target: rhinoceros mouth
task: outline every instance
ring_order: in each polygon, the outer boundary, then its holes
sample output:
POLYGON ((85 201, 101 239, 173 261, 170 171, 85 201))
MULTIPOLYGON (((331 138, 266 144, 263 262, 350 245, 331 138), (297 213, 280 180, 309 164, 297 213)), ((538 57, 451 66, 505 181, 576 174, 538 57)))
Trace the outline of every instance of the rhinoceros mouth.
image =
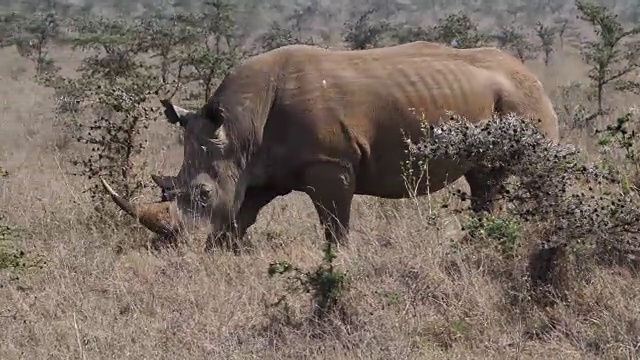
POLYGON ((157 203, 139 204, 133 204, 120 196, 104 179, 100 177, 101 184, 115 203, 124 211, 131 216, 135 218, 144 226, 151 231, 162 236, 174 236, 180 231, 180 224, 176 215, 175 202, 171 201, 166 201, 157 203))

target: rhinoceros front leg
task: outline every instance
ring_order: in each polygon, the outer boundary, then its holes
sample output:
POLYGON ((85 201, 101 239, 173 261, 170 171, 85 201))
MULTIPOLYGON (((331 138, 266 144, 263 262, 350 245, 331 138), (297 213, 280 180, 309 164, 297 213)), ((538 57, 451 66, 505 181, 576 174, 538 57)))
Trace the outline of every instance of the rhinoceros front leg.
POLYGON ((506 178, 506 170, 499 168, 493 169, 475 168, 465 173, 465 178, 469 184, 471 195, 471 208, 474 213, 478 214, 485 213, 494 214, 497 209, 498 196, 506 178))
POLYGON ((318 214, 320 222, 324 229, 325 235, 325 240, 335 244, 346 244, 349 231, 351 205, 355 189, 355 177, 354 173, 349 166, 336 163, 328 163, 315 164, 306 169, 304 179, 304 187, 305 191, 311 199, 318 214))
POLYGON ((210 251, 217 246, 233 250, 237 254, 240 250, 240 244, 247 231, 256 221, 258 215, 262 208, 279 196, 288 194, 290 191, 282 191, 269 188, 248 188, 241 206, 236 216, 236 225, 229 225, 220 233, 211 233, 207 238, 205 246, 205 251, 210 251))

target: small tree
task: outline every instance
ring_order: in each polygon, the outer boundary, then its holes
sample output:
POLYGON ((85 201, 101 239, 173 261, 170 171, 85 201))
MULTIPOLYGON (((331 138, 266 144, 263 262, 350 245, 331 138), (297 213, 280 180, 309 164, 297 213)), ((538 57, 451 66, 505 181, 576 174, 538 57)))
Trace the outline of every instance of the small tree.
POLYGON ((582 50, 582 54, 586 62, 591 66, 588 75, 596 94, 596 111, 585 119, 585 123, 589 125, 593 119, 608 112, 604 103, 604 94, 605 86, 612 84, 617 90, 637 92, 640 88, 640 82, 625 78, 636 72, 640 66, 639 58, 640 54, 640 43, 636 41, 629 41, 631 37, 640 33, 640 25, 630 29, 625 29, 618 20, 618 16, 612 13, 603 6, 584 3, 580 0, 576 0, 576 5, 580 13, 579 18, 588 22, 592 25, 597 36, 597 40, 586 42, 582 50))
POLYGON ((193 27, 189 15, 179 14, 172 16, 165 16, 158 12, 151 13, 149 17, 143 17, 139 19, 139 23, 140 31, 138 37, 141 47, 141 51, 151 53, 151 59, 159 59, 159 75, 161 84, 167 86, 174 85, 175 87, 172 96, 179 90, 182 75, 185 65, 180 61, 182 52, 186 44, 189 44, 197 40, 197 28, 193 27))
POLYGON ((513 26, 503 26, 495 36, 499 47, 506 48, 512 51, 521 61, 523 63, 527 60, 535 59, 535 48, 531 42, 526 37, 521 31, 513 26))
POLYGON ((438 20, 438 24, 433 27, 430 32, 433 40, 459 48, 471 48, 483 46, 489 41, 490 37, 482 33, 478 29, 477 24, 474 23, 469 16, 463 13, 449 14, 446 18, 438 20))
POLYGON ((286 15, 284 21, 294 32, 297 38, 305 38, 305 34, 308 34, 312 28, 313 20, 321 16, 325 16, 328 21, 328 12, 321 6, 320 2, 316 0, 310 1, 297 1, 294 9, 290 14, 286 15))
POLYGON ((25 22, 27 18, 24 15, 14 12, 6 14, 0 14, 0 45, 3 47, 11 46, 15 44, 16 36, 20 34, 21 24, 25 22))
POLYGON ((391 39, 400 44, 419 40, 437 42, 458 48, 470 48, 482 46, 488 43, 491 37, 478 31, 477 25, 465 14, 461 13, 451 14, 444 18, 439 19, 436 25, 427 28, 405 24, 400 24, 393 27, 389 27, 391 39))
POLYGON ((304 39, 300 38, 292 28, 283 26, 280 23, 273 21, 268 30, 258 38, 258 51, 269 51, 283 46, 295 44, 302 44, 313 45, 314 43, 313 38, 306 38, 304 39))
POLYGON ((42 12, 38 11, 32 16, 26 16, 14 13, 0 17, 0 27, 2 46, 10 46, 15 45, 20 55, 28 59, 34 63, 36 68, 36 75, 39 79, 47 73, 55 73, 57 69, 52 58, 48 55, 48 48, 52 40, 57 39, 60 35, 60 21, 55 11, 42 12))
POLYGON ((188 82, 194 82, 198 84, 199 90, 190 94, 192 98, 197 98, 207 101, 212 94, 216 86, 215 82, 227 73, 233 65, 237 63, 243 55, 240 50, 239 43, 236 39, 236 26, 233 14, 235 8, 233 3, 223 0, 207 0, 203 5, 199 15, 185 16, 184 20, 190 28, 197 29, 195 40, 186 47, 179 60, 184 66, 186 71, 183 72, 184 80, 188 82))
POLYGON ((343 39, 350 49, 355 50, 360 50, 378 46, 380 42, 386 33, 389 25, 387 21, 372 22, 371 15, 375 13, 375 9, 369 9, 359 16, 356 21, 349 21, 345 22, 345 30, 343 34, 343 39))
POLYGON ((550 57, 554 49, 555 35, 557 31, 556 27, 544 26, 541 22, 537 22, 535 30, 537 35, 541 42, 541 49, 544 54, 544 62, 545 66, 549 66, 550 57))
POLYGON ((554 21, 557 31, 558 37, 560 41, 560 48, 563 49, 564 45, 564 36, 566 32, 569 22, 570 21, 566 18, 558 18, 554 20, 554 21))
POLYGON ((427 41, 434 41, 432 34, 429 31, 429 29, 418 26, 406 24, 396 24, 390 32, 390 37, 394 43, 401 44, 422 40, 427 41))

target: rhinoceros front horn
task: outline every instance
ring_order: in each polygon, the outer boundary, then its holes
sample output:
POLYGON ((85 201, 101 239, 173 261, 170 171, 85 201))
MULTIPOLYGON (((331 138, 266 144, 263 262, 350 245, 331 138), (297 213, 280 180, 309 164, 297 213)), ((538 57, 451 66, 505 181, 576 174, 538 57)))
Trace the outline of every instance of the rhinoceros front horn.
POLYGON ((132 204, 123 198, 111 188, 111 187, 104 179, 100 178, 101 183, 112 199, 121 209, 133 217, 137 219, 140 223, 153 232, 162 236, 174 236, 179 230, 179 225, 173 208, 174 202, 165 202, 137 205, 132 204))

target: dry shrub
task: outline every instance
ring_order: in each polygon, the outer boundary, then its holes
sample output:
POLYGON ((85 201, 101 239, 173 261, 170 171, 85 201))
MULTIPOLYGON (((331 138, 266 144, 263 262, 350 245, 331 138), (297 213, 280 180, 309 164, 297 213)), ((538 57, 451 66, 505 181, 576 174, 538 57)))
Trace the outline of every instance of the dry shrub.
MULTIPOLYGON (((497 174, 511 177, 500 184, 500 195, 511 205, 505 214, 484 217, 470 221, 468 225, 471 235, 476 243, 466 247, 476 258, 496 245, 499 250, 491 261, 485 261, 494 272, 503 275, 505 280, 514 281, 513 273, 505 262, 528 259, 527 285, 539 295, 543 288, 559 299, 566 299, 573 287, 587 285, 594 266, 626 266, 635 271, 638 265, 637 257, 640 244, 636 235, 639 229, 640 211, 636 194, 620 191, 618 186, 621 177, 612 166, 604 167, 597 163, 584 163, 578 159, 579 152, 574 146, 555 143, 541 134, 533 123, 514 116, 494 117, 478 125, 472 124, 454 115, 451 120, 436 127, 431 127, 425 141, 409 145, 412 154, 428 158, 444 156, 454 157, 463 162, 470 162, 497 174), (488 247, 482 239, 497 243, 488 247), (528 239, 526 244, 520 244, 518 239, 528 239)), ((469 197, 460 191, 461 197, 469 197)))

